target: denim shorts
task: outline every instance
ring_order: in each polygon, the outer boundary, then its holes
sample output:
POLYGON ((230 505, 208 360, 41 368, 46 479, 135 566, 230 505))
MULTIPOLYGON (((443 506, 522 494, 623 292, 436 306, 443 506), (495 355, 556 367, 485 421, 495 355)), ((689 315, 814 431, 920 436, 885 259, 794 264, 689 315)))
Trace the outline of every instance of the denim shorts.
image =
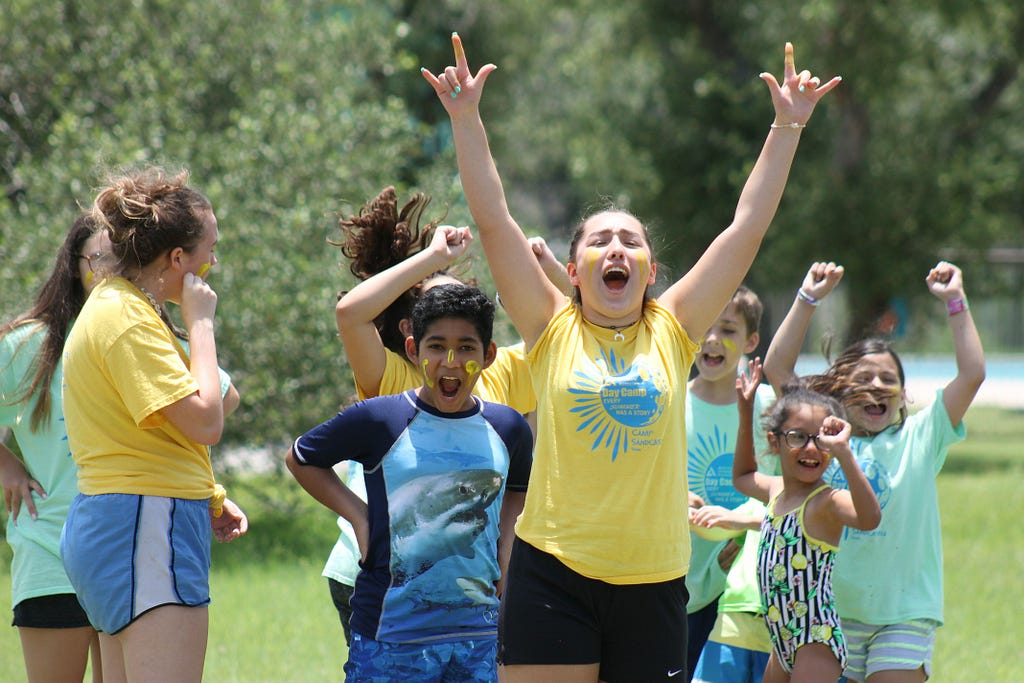
POLYGON ((494 637, 429 643, 389 643, 377 641, 354 633, 349 650, 349 659, 344 668, 347 683, 391 683, 395 681, 403 681, 421 683, 492 683, 497 680, 497 668, 496 664, 497 642, 494 637))

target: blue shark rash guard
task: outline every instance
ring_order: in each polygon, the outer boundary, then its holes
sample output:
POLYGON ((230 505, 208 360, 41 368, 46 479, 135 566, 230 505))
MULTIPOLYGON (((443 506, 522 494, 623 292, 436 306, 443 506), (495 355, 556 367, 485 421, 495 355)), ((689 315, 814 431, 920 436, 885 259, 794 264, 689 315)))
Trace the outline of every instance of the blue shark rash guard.
POLYGON ((303 464, 329 468, 343 460, 353 460, 363 465, 369 516, 370 541, 366 563, 361 564, 352 599, 352 631, 373 640, 395 643, 429 642, 496 636, 498 601, 494 583, 500 576, 497 554, 499 515, 504 491, 526 491, 532 460, 532 434, 523 416, 509 407, 476 399, 474 408, 465 412, 442 413, 419 401, 413 390, 358 402, 297 439, 292 449, 297 460, 303 464))

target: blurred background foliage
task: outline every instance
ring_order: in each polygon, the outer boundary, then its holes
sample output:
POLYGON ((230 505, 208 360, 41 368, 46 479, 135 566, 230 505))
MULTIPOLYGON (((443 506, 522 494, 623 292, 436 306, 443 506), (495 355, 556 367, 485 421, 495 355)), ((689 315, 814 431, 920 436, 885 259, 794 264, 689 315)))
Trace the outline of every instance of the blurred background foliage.
MULTIPOLYGON (((928 296, 922 280, 934 261, 947 256, 962 264, 973 301, 1001 301, 985 340, 990 348, 1024 348, 1021 307, 1024 200, 1020 187, 1024 142, 1020 70, 1024 5, 1003 0, 904 0, 892 3, 816 0, 784 6, 764 0, 514 0, 490 3, 468 0, 285 0, 206 2, 171 0, 7 0, 0 9, 0 287, 0 318, 10 318, 32 297, 76 211, 89 204, 107 169, 153 162, 190 169, 193 183, 211 198, 221 226, 220 264, 211 279, 220 296, 217 319, 219 355, 244 396, 224 438, 233 444, 278 445, 320 421, 352 398, 351 376, 333 326, 335 294, 355 284, 326 238, 337 235, 337 220, 392 183, 402 198, 417 189, 435 196, 428 215, 469 224, 455 168, 447 118, 418 71, 451 63, 449 32, 459 30, 474 68, 489 60, 497 64, 482 105, 513 213, 529 233, 545 235, 562 258, 570 229, 589 206, 608 199, 630 209, 653 226, 664 283, 679 276, 730 219, 740 190, 767 132, 773 110, 759 72, 781 73, 784 41, 795 43, 797 67, 845 80, 820 106, 803 137, 783 204, 748 281, 769 303, 768 326, 777 322, 812 259, 836 260, 846 265, 844 334, 851 337, 869 329, 897 301, 901 309, 928 296)), ((476 249, 473 270, 485 291, 494 291, 476 249)), ((928 335, 909 333, 906 346, 928 348, 928 335)), ((515 342, 515 333, 503 320, 498 341, 515 342)))

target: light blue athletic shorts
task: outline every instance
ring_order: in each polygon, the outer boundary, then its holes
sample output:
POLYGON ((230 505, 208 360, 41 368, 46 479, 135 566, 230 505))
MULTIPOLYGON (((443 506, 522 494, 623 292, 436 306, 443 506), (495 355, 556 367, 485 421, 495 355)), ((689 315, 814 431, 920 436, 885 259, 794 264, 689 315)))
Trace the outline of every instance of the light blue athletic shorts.
POLYGON ((210 550, 212 534, 207 499, 197 500, 123 494, 106 494, 90 496, 80 494, 72 501, 61 539, 61 551, 66 571, 85 611, 95 629, 111 634, 119 632, 147 611, 165 605, 203 606, 210 602, 209 589, 210 550))
POLYGON ((425 644, 421 643, 409 643, 401 644, 381 642, 354 633, 349 651, 349 659, 344 667, 346 683, 392 683, 396 681, 423 683, 494 683, 497 679, 497 637, 425 644))
POLYGON ((761 683, 771 653, 736 647, 709 640, 705 644, 695 667, 692 679, 694 683, 761 683))
POLYGON ((926 676, 930 678, 936 632, 938 623, 930 619, 920 619, 902 623, 882 626, 867 624, 849 619, 842 619, 842 628, 847 640, 848 660, 844 675, 854 681, 865 681, 867 677, 880 671, 895 670, 915 670, 923 667, 926 676))

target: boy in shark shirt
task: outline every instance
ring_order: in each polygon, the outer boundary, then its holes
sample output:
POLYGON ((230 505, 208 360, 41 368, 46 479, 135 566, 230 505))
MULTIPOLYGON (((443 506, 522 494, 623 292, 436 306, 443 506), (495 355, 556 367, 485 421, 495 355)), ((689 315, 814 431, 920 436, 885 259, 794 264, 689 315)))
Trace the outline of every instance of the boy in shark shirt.
POLYGON ((475 286, 438 285, 422 295, 413 311, 413 334, 406 342, 407 355, 422 370, 423 386, 405 393, 363 400, 295 440, 285 462, 298 482, 317 500, 352 523, 363 556, 351 603, 353 636, 345 680, 356 681, 402 678, 419 681, 497 681, 496 656, 498 589, 505 570, 499 561, 498 544, 511 543, 514 521, 522 509, 531 464, 532 436, 527 423, 516 410, 473 397, 472 390, 481 373, 495 358, 496 346, 492 340, 494 306, 475 286), (331 467, 346 458, 363 464, 368 502, 364 503, 341 482, 331 467))

